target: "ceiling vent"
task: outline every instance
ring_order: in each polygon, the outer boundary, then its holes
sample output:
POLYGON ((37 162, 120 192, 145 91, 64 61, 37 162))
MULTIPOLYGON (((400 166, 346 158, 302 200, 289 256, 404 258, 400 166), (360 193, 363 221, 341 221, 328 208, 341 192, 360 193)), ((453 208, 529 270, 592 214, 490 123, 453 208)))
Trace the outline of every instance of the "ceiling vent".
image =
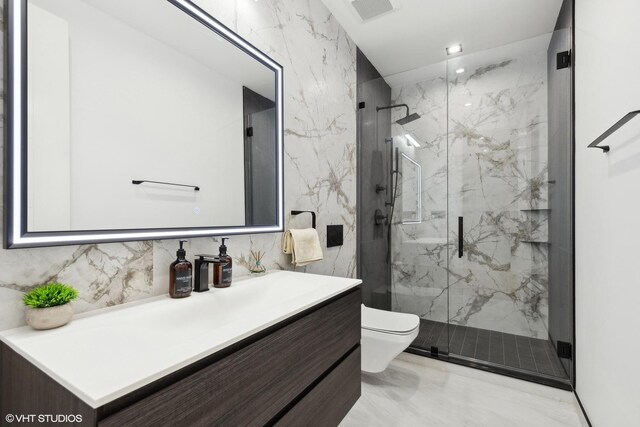
POLYGON ((362 20, 365 21, 375 18, 393 11, 398 8, 393 6, 398 0, 353 0, 351 3, 362 20))

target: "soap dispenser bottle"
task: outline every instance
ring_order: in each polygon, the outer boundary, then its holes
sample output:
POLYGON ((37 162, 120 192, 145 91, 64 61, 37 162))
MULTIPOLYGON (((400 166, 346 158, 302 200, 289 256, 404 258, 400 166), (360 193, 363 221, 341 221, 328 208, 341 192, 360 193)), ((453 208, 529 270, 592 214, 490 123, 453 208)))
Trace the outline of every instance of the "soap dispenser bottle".
POLYGON ((222 238, 222 243, 219 249, 219 254, 214 263, 214 276, 213 283, 215 288, 225 288, 230 286, 232 281, 232 259, 227 253, 227 248, 224 241, 229 239, 227 238, 222 238))
POLYGON ((190 296, 192 289, 192 263, 186 260, 186 252, 183 248, 183 243, 188 242, 185 240, 180 240, 180 247, 177 253, 177 258, 170 266, 170 286, 169 293, 172 298, 181 298, 190 296))

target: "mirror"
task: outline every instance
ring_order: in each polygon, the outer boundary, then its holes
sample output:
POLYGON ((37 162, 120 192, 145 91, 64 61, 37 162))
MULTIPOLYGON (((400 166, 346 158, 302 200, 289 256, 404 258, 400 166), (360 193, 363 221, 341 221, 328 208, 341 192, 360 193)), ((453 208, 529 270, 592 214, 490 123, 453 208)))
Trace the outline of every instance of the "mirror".
POLYGON ((189 1, 185 0, 138 0, 123 2, 108 0, 78 0, 58 2, 47 0, 24 0, 8 3, 9 71, 8 75, 7 228, 5 247, 19 247, 282 231, 283 219, 282 124, 282 67, 189 1))
POLYGON ((402 176, 402 220, 403 224, 421 223, 421 166, 407 155, 402 152, 402 162, 401 166, 402 176))

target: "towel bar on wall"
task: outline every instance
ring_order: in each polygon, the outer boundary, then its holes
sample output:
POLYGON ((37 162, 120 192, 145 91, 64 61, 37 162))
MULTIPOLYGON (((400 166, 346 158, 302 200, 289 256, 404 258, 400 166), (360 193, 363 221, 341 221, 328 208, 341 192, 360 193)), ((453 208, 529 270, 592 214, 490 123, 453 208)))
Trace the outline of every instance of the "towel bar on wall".
POLYGON ((610 150, 610 146, 606 145, 600 146, 598 144, 607 138, 616 131, 637 115, 640 114, 640 110, 636 110, 628 113, 621 119, 612 126, 589 145, 588 148, 597 148, 601 149, 605 153, 610 150))
POLYGON ((132 180, 132 184, 137 185, 139 185, 143 183, 152 183, 165 185, 174 186, 186 187, 193 188, 195 192, 196 191, 200 191, 200 187, 198 186, 181 184, 165 182, 146 180, 132 180))
POLYGON ((308 211, 292 210, 290 214, 294 216, 303 213, 310 213, 312 216, 312 228, 316 229, 316 213, 312 211, 308 211))

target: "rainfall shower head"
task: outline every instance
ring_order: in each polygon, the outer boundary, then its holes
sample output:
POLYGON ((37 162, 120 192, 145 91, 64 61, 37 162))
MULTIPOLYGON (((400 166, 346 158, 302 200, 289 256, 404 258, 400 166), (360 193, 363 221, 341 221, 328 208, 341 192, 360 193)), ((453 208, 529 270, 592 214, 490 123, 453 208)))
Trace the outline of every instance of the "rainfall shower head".
POLYGON ((408 115, 396 121, 396 123, 400 125, 404 125, 411 122, 416 120, 420 118, 420 115, 416 113, 414 113, 409 115, 408 115))
POLYGON ((407 104, 396 104, 398 105, 393 105, 382 107, 376 107, 376 111, 384 110, 389 109, 402 107, 406 108, 406 116, 396 121, 396 123, 400 125, 404 125, 414 121, 420 118, 420 115, 416 113, 409 114, 409 108, 407 104))

